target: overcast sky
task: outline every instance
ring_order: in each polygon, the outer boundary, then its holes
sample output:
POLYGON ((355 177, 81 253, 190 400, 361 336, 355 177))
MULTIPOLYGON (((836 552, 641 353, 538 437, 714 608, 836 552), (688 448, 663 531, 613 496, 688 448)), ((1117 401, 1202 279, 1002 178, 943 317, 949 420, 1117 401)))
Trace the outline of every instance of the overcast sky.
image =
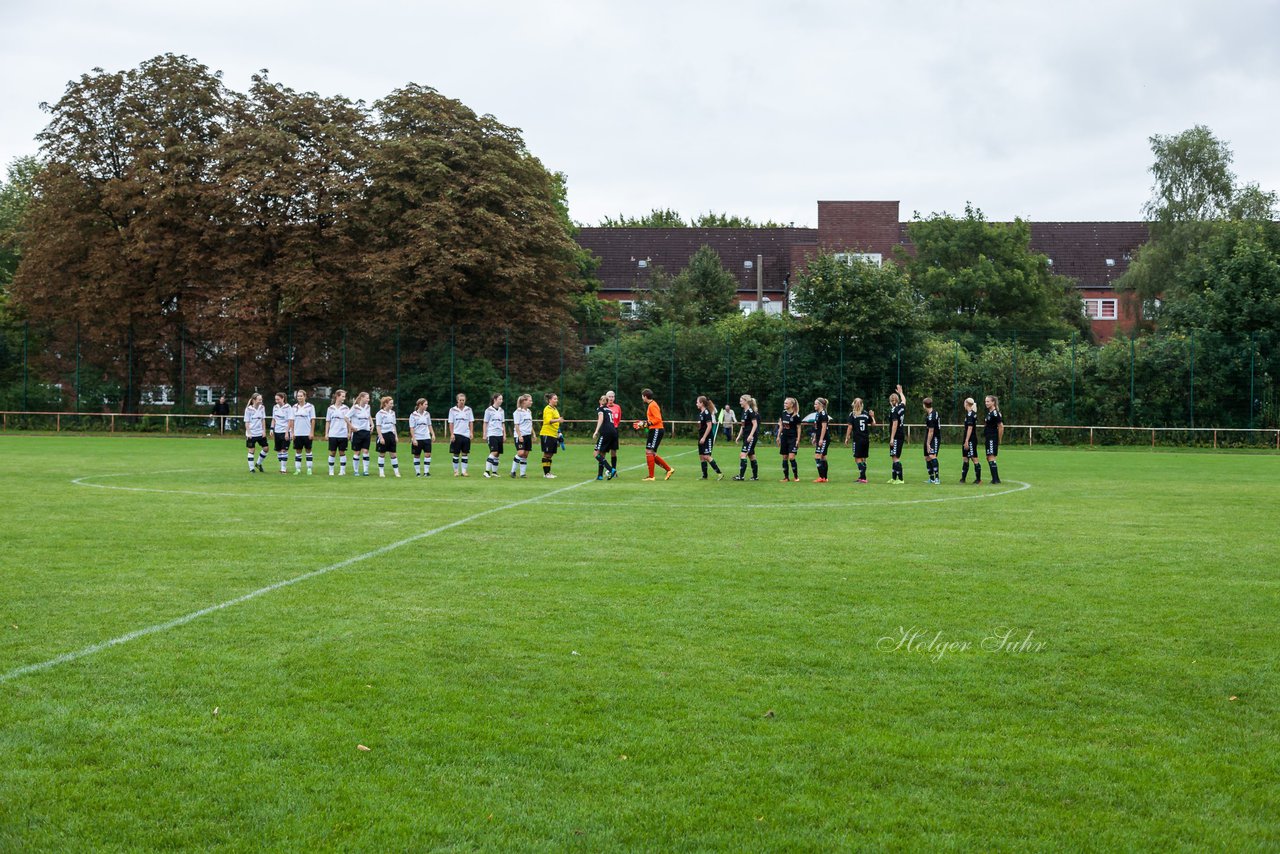
POLYGON ((903 212, 960 211, 971 200, 995 220, 1020 215, 1035 220, 1136 220, 1150 189, 1148 136, 1205 124, 1233 146, 1239 178, 1280 190, 1280 2, 970 2, 931 0, 868 3, 819 0, 639 2, 294 2, 226 0, 217 3, 0 0, 0 163, 37 150, 33 137, 47 120, 38 103, 57 100, 69 80, 97 66, 120 71, 166 51, 186 54, 223 73, 228 86, 243 91, 258 68, 294 88, 372 101, 409 81, 429 85, 522 130, 529 147, 550 168, 568 173, 573 218, 591 225, 606 215, 673 206, 687 215, 707 209, 815 226, 817 199, 897 199, 903 212))

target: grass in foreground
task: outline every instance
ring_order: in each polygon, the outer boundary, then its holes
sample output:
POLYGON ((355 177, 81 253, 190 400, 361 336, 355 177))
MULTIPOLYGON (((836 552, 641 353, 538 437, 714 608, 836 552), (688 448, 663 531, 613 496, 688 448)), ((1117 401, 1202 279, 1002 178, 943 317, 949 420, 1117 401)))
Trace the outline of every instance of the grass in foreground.
MULTIPOLYGON (((0 437, 0 487, 0 676, 513 502, 534 499, 159 633, 0 684, 0 849, 204 847, 265 848, 733 848, 1270 848, 1280 844, 1274 614, 1280 613, 1273 497, 1280 457, 1011 449, 1001 459, 1007 494, 972 499, 953 449, 943 449, 943 487, 927 487, 917 447, 908 449, 906 487, 887 487, 887 458, 876 448, 870 487, 852 485, 852 462, 838 455, 829 485, 780 484, 776 455, 762 453, 762 483, 699 482, 691 447, 672 447, 673 481, 597 483, 585 444, 557 458, 558 481, 453 480, 440 454, 431 480, 383 480, 245 474, 242 449, 231 441, 0 437)), ((624 466, 643 461, 640 448, 623 448, 624 466)), ((737 456, 727 447, 717 457, 728 473, 737 456)))

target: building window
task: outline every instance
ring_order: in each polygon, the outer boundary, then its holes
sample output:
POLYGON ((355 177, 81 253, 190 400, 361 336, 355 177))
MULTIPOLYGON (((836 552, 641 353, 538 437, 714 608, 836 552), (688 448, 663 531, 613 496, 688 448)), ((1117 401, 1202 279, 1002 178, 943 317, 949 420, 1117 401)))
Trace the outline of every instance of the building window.
POLYGON ((584 355, 590 355, 593 351, 598 345, 592 344, 585 344, 584 347, 584 355))
POLYGON ((1084 315, 1091 320, 1117 320, 1117 299, 1084 299, 1084 315))
POLYGON ((633 319, 637 316, 636 305, 635 301, 631 300, 621 300, 619 303, 619 314, 620 318, 625 320, 629 319, 633 319))
POLYGON ((883 257, 882 253, 849 253, 836 253, 833 257, 848 264, 852 265, 855 261, 859 261, 872 264, 877 267, 882 266, 883 261, 883 257))
POLYGON ((212 386, 196 386, 194 396, 194 402, 196 406, 211 406, 219 395, 212 386))

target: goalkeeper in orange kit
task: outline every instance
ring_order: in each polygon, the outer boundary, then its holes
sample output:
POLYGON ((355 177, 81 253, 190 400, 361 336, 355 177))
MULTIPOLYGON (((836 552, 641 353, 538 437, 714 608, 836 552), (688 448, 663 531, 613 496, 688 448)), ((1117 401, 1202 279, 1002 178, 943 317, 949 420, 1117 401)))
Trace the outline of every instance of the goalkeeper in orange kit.
POLYGON ((646 418, 644 422, 636 421, 633 426, 637 429, 647 425, 648 431, 646 446, 646 459, 649 476, 643 480, 650 481, 655 481, 654 470, 655 463, 666 471, 665 479, 670 479, 675 471, 657 452, 664 434, 664 426, 659 405, 653 398, 653 392, 649 389, 644 389, 641 394, 646 404, 646 418))

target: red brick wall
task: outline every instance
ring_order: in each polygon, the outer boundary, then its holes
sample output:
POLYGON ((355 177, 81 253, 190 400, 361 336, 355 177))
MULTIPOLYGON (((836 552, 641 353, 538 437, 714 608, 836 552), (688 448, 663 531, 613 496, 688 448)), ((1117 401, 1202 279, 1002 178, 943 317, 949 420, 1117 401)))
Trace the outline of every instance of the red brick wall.
POLYGON ((893 258, 895 249, 902 242, 902 231, 899 220, 899 201, 818 201, 818 245, 826 252, 852 251, 881 253, 886 260, 893 258))

